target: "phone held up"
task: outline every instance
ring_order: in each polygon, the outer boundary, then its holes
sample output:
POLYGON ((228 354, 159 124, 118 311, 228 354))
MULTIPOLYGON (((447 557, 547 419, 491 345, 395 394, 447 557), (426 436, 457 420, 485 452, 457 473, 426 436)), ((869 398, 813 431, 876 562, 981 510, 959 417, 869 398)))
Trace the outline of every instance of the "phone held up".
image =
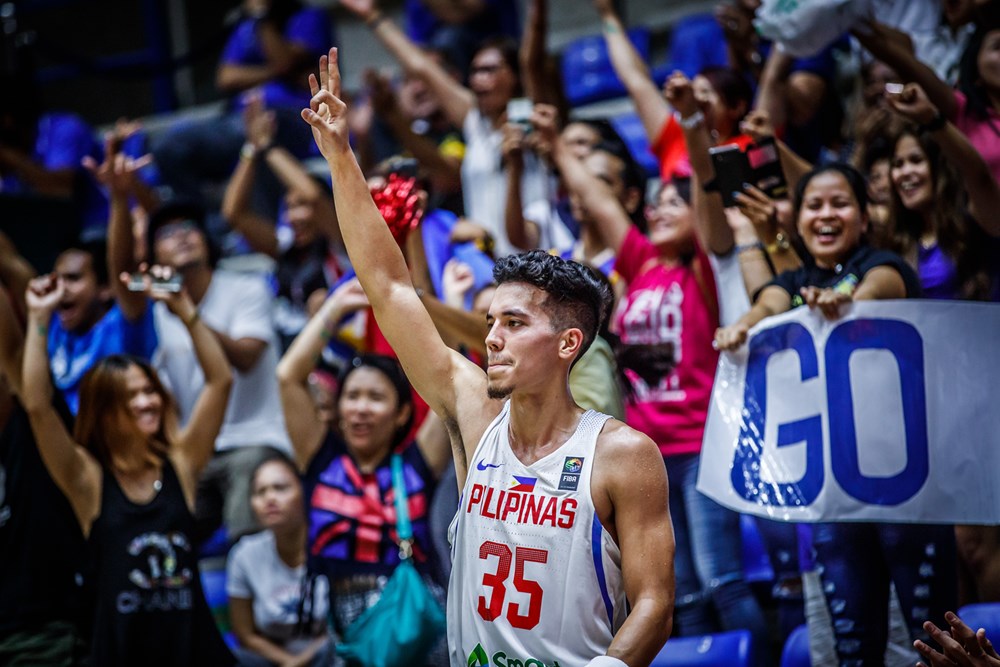
MULTIPOLYGON (((157 277, 150 275, 151 287, 154 291, 168 292, 175 293, 180 292, 182 285, 182 279, 180 275, 176 273, 167 278, 157 277)), ((141 292, 146 290, 144 278, 145 274, 137 272, 130 275, 127 287, 130 291, 141 292)))
POLYGON ((715 147, 709 150, 716 176, 715 185, 722 197, 724 206, 729 207, 737 205, 733 193, 744 191, 744 184, 749 183, 764 192, 771 199, 788 197, 788 186, 785 180, 776 144, 772 138, 766 138, 755 144, 750 144, 744 153, 736 143, 715 147))

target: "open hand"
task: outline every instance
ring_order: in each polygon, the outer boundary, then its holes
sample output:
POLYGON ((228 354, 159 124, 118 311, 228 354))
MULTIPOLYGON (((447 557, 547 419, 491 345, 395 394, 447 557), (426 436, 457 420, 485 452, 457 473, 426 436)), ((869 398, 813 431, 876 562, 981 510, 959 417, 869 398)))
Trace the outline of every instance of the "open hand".
POLYGON ((452 257, 445 265, 442 276, 442 285, 446 303, 461 307, 467 294, 473 287, 475 283, 475 276, 470 266, 452 257))
POLYGON ((340 313, 341 317, 365 308, 369 307, 370 303, 358 279, 354 278, 341 284, 329 295, 328 300, 340 313))
POLYGON ((325 158, 330 161, 339 151, 350 150, 347 117, 347 107, 341 98, 341 77, 338 65, 338 53, 336 47, 330 49, 329 54, 319 57, 319 78, 314 74, 309 74, 309 82, 312 95, 309 108, 301 111, 302 118, 311 126, 315 143, 325 158))
POLYGON ((276 132, 276 123, 274 111, 265 108, 263 96, 258 92, 250 95, 243 113, 245 135, 247 141, 259 151, 268 148, 273 144, 276 132))
POLYGON ((943 648, 943 654, 918 639, 913 645, 926 661, 918 663, 921 667, 1000 667, 1000 657, 982 628, 975 632, 954 613, 946 612, 945 618, 950 628, 950 632, 940 629, 932 622, 926 621, 923 626, 933 640, 943 648))
POLYGON ((743 191, 736 193, 734 198, 740 210, 751 222, 758 233, 765 232, 773 233, 777 226, 776 207, 774 201, 762 191, 750 184, 744 184, 743 191))

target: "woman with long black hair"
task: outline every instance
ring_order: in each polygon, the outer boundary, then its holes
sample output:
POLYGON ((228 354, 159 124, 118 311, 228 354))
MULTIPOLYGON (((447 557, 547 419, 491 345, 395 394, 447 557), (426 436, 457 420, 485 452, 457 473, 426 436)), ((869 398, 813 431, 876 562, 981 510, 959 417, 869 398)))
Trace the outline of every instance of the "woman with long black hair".
MULTIPOLYGON (((148 295, 163 302, 184 322, 193 339, 195 352, 205 376, 205 386, 185 427, 179 426, 172 398, 149 365, 131 356, 113 355, 98 362, 82 380, 80 395, 80 409, 72 435, 52 406, 52 387, 46 354, 46 331, 66 289, 60 277, 45 276, 32 280, 27 291, 28 331, 23 360, 23 402, 44 463, 57 486, 66 496, 88 542, 94 596, 93 629, 88 664, 106 666, 143 664, 167 667, 233 665, 203 597, 192 530, 197 476, 211 456, 224 415, 233 376, 215 335, 202 322, 187 292, 172 292, 150 289, 150 277, 145 277, 148 295)), ((167 277, 165 268, 153 267, 160 277, 167 277)))

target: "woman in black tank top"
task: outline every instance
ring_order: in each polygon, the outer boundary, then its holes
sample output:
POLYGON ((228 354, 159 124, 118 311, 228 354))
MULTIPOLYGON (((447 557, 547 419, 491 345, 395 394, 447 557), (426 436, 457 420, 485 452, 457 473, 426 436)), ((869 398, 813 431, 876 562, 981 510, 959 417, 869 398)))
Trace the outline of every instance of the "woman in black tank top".
POLYGON ((56 484, 66 496, 89 543, 95 604, 89 664, 105 667, 140 664, 149 666, 230 665, 235 662, 219 636, 201 589, 195 550, 191 540, 196 479, 211 455, 225 412, 232 376, 220 343, 203 323, 186 292, 168 293, 147 289, 150 298, 164 301, 169 309, 187 324, 206 382, 187 425, 180 429, 172 399, 148 364, 136 358, 116 354, 101 360, 87 373, 81 385, 79 414, 72 437, 52 407, 46 344, 47 326, 66 289, 60 279, 48 276, 33 280, 28 289, 29 329, 23 359, 23 401, 44 462, 56 484))

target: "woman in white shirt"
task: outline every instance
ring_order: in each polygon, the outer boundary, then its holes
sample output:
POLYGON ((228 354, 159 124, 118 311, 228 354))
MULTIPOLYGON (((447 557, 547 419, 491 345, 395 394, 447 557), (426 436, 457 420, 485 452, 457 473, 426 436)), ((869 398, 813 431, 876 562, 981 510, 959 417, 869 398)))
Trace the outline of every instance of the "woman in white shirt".
POLYGON ((329 591, 326 578, 307 575, 306 563, 306 522, 301 483, 293 462, 282 454, 276 453, 256 467, 251 482, 251 505, 259 523, 266 530, 242 538, 231 551, 227 564, 227 582, 232 628, 241 646, 236 652, 240 664, 249 667, 301 667, 327 665, 332 656, 332 644, 327 633, 329 591))

